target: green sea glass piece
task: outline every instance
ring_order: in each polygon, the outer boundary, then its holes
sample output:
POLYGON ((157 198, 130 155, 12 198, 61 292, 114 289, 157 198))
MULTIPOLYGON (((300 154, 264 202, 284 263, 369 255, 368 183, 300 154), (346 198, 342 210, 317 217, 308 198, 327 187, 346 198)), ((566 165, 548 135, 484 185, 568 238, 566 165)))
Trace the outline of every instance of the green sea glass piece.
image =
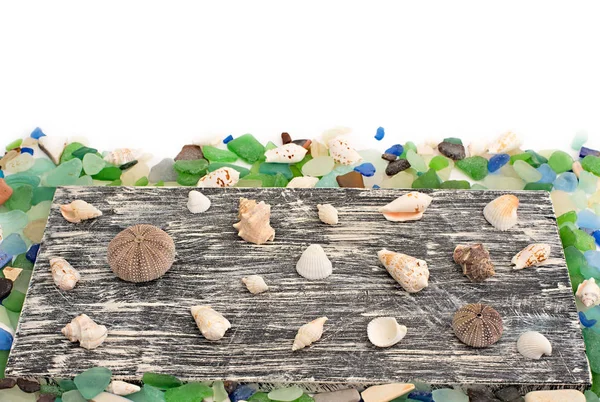
POLYGON ((106 186, 120 186, 122 185, 122 181, 120 179, 116 179, 118 180, 115 180, 107 184, 106 186))
POLYGON ((264 392, 258 392, 254 394, 248 399, 248 402, 272 402, 272 400, 268 398, 268 394, 264 392))
POLYGON ((470 183, 468 181, 464 180, 447 180, 449 181, 442 182, 439 188, 444 189, 470 189, 471 187, 470 183))
POLYGON ((72 152, 72 156, 83 160, 85 156, 85 155, 89 154, 94 155, 101 157, 101 155, 99 154, 97 149, 89 147, 83 146, 79 148, 72 152))
POLYGON ((576 211, 569 211, 557 217, 557 224, 560 228, 564 223, 568 222, 572 222, 574 225, 576 222, 578 217, 576 211))
POLYGON ((20 138, 18 139, 17 139, 8 144, 5 148, 6 151, 9 151, 13 149, 17 148, 21 146, 23 140, 20 138))
POLYGON ((462 141, 460 138, 452 137, 448 137, 443 139, 443 142, 453 143, 454 144, 463 145, 462 141))
POLYGON ((165 398, 166 402, 202 402, 204 398, 211 397, 213 393, 211 388, 201 383, 197 382, 193 382, 182 385, 180 387, 168 389, 165 393, 165 398))
POLYGON ((2 301, 2 305, 8 310, 15 312, 21 312, 22 308, 25 298, 25 294, 19 291, 13 289, 8 297, 7 297, 2 301))
POLYGON ((147 177, 145 176, 143 177, 142 177, 135 182, 134 186, 147 186, 149 183, 149 181, 147 177))
POLYGON ((554 151, 548 161, 548 165, 558 174, 571 170, 573 162, 572 156, 563 151, 554 151))
POLYGON ((429 163, 429 168, 430 168, 436 171, 439 171, 449 166, 449 159, 445 157, 440 155, 437 155, 433 157, 429 163))
MULTIPOLYGON (((13 190, 17 188, 22 185, 29 185, 33 187, 37 187, 40 183, 40 178, 26 171, 27 172, 21 172, 9 175, 5 177, 6 184, 10 186, 13 190)), ((55 168, 53 164, 53 169, 55 168)))
POLYGON ((106 166, 96 174, 91 176, 94 180, 109 181, 113 181, 119 179, 122 173, 121 169, 115 166, 106 166))
POLYGON ((26 212, 31 208, 32 204, 33 191, 33 187, 29 185, 22 185, 13 190, 11 197, 3 204, 10 210, 18 210, 26 212))
MULTIPOLYGON (((240 174, 240 178, 242 178, 251 173, 251 170, 234 164, 217 162, 213 162, 209 164, 208 168, 208 172, 212 172, 219 169, 223 167, 228 167, 233 169, 239 172, 240 174)), ((256 173, 258 173, 258 166, 257 169, 256 173)))
POLYGON ((251 164, 264 158, 265 147, 251 134, 246 134, 227 142, 227 148, 245 161, 251 164))
POLYGON ((474 180, 478 181, 483 179, 487 176, 488 172, 488 160, 480 156, 471 156, 455 162, 455 166, 461 170, 470 177, 474 180))
POLYGON ((78 390, 84 398, 91 399, 104 391, 111 381, 112 371, 104 367, 93 367, 81 373, 73 378, 78 390))
POLYGON ((176 377, 171 375, 155 373, 149 372, 145 372, 142 377, 142 383, 164 390, 181 386, 182 382, 176 377))
POLYGON ((546 191, 551 192, 553 187, 552 183, 530 183, 532 182, 525 184, 524 190, 531 190, 546 191))
POLYGON ((240 179, 236 184, 234 187, 248 188, 257 187, 262 187, 262 181, 260 180, 252 180, 240 179))
POLYGON ((224 402, 229 399, 227 391, 225 389, 223 381, 215 381, 212 385, 212 389, 213 395, 212 397, 214 402, 224 402))
POLYGON ((82 161, 83 165, 83 169, 86 174, 93 176, 99 174, 106 165, 106 161, 99 156, 93 153, 86 153, 83 157, 82 161))
POLYGON ((333 158, 329 156, 318 156, 320 157, 313 158, 302 166, 302 174, 306 176, 319 177, 323 176, 333 170, 335 164, 333 158))
POLYGON ((75 184, 81 173, 82 169, 82 161, 76 158, 75 158, 61 164, 54 169, 46 173, 44 183, 47 186, 52 186, 54 187, 66 185, 71 185, 75 184))
POLYGON ((165 397, 163 391, 157 388, 145 384, 139 392, 133 394, 127 395, 127 398, 134 402, 165 402, 165 397))
POLYGON ((303 390, 297 386, 293 386, 291 387, 276 389, 268 393, 268 398, 274 401, 287 402, 291 402, 299 398, 303 395, 303 390))
POLYGON ((59 164, 62 164, 71 160, 75 158, 75 156, 73 156, 73 152, 83 147, 84 147, 84 145, 78 142, 74 142, 69 144, 64 148, 62 155, 61 153, 59 164))
POLYGON ((199 180, 203 175, 204 174, 193 174, 182 172, 178 172, 177 175, 177 183, 183 186, 196 186, 199 180))
POLYGON ((73 390, 63 393, 61 397, 63 402, 87 402, 87 401, 81 394, 78 390, 73 390))
POLYGON ((411 149, 409 149, 406 154, 406 158, 410 164, 411 168, 415 169, 418 172, 424 172, 428 170, 427 163, 426 165, 425 161, 422 156, 421 156, 411 149))
POLYGON ((582 165, 583 169, 597 176, 600 176, 600 157, 595 156, 591 155, 588 155, 583 158, 582 162, 582 165))
POLYGON ((44 158, 36 158, 33 166, 24 173, 28 173, 32 175, 41 176, 42 174, 55 168, 57 166, 53 162, 48 159, 44 158))
POLYGON ((262 163, 259 168, 259 173, 271 175, 283 174, 289 181, 293 178, 293 174, 290 169, 290 165, 286 164, 278 163, 262 163))
POLYGON ((30 270, 33 269, 34 264, 27 259, 25 253, 21 254, 19 254, 14 260, 11 265, 12 267, 16 267, 21 268, 26 270, 30 270))
POLYGON ((412 184, 412 188, 418 189, 419 188, 439 188, 441 184, 441 180, 433 169, 429 169, 429 170, 418 177, 412 184))
POLYGON ((286 187, 289 182, 287 178, 281 173, 277 173, 275 176, 275 180, 273 186, 274 187, 278 187, 282 188, 286 187))
POLYGON ((542 177, 542 173, 532 166, 523 160, 516 160, 513 166, 516 173, 527 183, 531 183, 539 181, 542 177))
POLYGON ((595 250, 596 248, 594 237, 583 231, 579 229, 572 230, 569 226, 565 225, 559 231, 560 237, 564 248, 571 246, 576 247, 579 251, 595 250))
POLYGON ((51 201, 53 198, 56 188, 54 187, 36 187, 33 191, 32 201, 32 205, 36 205, 43 201, 51 201))
POLYGON ((294 165, 296 167, 297 167, 301 172, 304 166, 304 165, 311 161, 313 158, 314 157, 310 154, 306 154, 302 160, 294 165))
POLYGON ((526 150, 526 153, 530 154, 531 158, 527 160, 528 163, 534 167, 537 168, 543 164, 547 163, 548 159, 533 150, 526 150))
POLYGON ((238 158, 238 156, 232 152, 228 150, 221 149, 208 145, 206 145, 201 148, 205 158, 211 162, 235 162, 238 158))
POLYGON ((5 237, 12 233, 17 232, 21 230, 26 226, 28 222, 28 218, 27 214, 20 210, 14 210, 8 212, 0 213, 0 227, 2 227, 3 232, 3 236, 5 237))
POLYGON ((260 180, 262 183, 262 187, 274 187, 275 181, 275 177, 271 175, 268 175, 259 173, 255 174, 256 173, 252 173, 244 177, 245 180, 260 180))

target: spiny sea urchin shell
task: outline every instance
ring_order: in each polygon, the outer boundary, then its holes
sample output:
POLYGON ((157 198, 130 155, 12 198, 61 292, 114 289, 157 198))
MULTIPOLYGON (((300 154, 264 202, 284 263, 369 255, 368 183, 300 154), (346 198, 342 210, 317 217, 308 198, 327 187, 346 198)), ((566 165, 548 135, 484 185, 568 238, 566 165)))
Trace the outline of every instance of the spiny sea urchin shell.
POLYGON ((500 339, 503 331, 503 325, 501 316, 495 309, 487 305, 476 303, 478 304, 468 304, 459 309, 455 314, 453 318, 452 327, 459 340, 467 345, 478 348, 483 348, 492 345, 500 339))
POLYGON ((123 280, 131 282, 145 282, 154 280, 160 277, 169 270, 174 260, 175 254, 175 246, 173 240, 166 232, 155 226, 144 224, 139 224, 127 228, 119 233, 108 245, 108 262, 115 275, 123 280))

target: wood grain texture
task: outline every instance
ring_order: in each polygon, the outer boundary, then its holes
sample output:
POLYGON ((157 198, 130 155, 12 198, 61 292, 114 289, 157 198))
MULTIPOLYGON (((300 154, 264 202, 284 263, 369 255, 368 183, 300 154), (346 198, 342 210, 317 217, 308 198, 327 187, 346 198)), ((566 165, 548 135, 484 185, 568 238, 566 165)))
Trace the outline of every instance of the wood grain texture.
POLYGON ((402 190, 311 189, 201 189, 213 202, 207 213, 193 215, 186 208, 188 188, 67 187, 58 189, 8 365, 7 375, 70 377, 92 366, 108 366, 118 378, 132 380, 149 371, 174 374, 184 379, 221 379, 270 383, 295 382, 332 389, 334 384, 368 384, 415 380, 436 384, 478 384, 585 388, 591 381, 578 319, 552 206, 547 192, 514 192, 520 199, 518 226, 506 232, 497 231, 484 220, 482 208, 503 191, 431 191, 434 200, 421 221, 406 223, 387 222, 376 209, 406 192, 402 190), (159 280, 143 284, 126 283, 115 277, 107 264, 106 251, 109 241, 121 230, 138 222, 159 226, 173 237, 178 255, 172 268, 159 280), (494 306, 504 318, 504 334, 499 342, 488 349, 474 349, 459 343, 451 328, 452 315, 463 304, 481 302, 494 306), (243 242, 233 228, 240 196, 265 201, 273 206, 271 223, 276 231, 275 241, 259 246, 243 242), (427 260, 430 271, 429 287, 416 294, 407 294, 378 261, 376 252, 383 247, 427 260), (496 266, 496 275, 483 283, 471 284, 451 258, 456 244, 484 242, 496 266), (81 312, 109 328, 109 336, 101 347, 90 352, 68 341, 59 330, 81 312), (188 309, 195 304, 210 304, 232 322, 232 328, 220 342, 209 342, 201 336, 188 309), (320 243, 333 263, 333 274, 325 280, 309 281, 296 274, 295 265, 302 251, 311 243, 320 243), (393 348, 379 349, 369 343, 366 332, 368 321, 377 316, 393 316, 409 328, 407 336, 393 348), (554 354, 539 361, 526 360, 516 350, 516 339, 527 329, 543 332, 553 344, 554 354), (515 271, 509 266, 512 256, 534 241, 552 245, 551 263, 542 267, 515 271), (83 276, 74 291, 63 292, 53 285, 48 262, 50 256, 64 256, 83 276), (102 218, 71 225, 61 217, 57 206, 75 199, 84 199, 103 211, 102 218), (329 317, 322 340, 296 353, 290 350, 298 327, 319 316, 329 317), (318 221, 317 203, 332 203, 339 211, 341 224, 331 227, 318 221), (251 295, 240 280, 250 274, 262 274, 271 290, 263 295, 251 295))

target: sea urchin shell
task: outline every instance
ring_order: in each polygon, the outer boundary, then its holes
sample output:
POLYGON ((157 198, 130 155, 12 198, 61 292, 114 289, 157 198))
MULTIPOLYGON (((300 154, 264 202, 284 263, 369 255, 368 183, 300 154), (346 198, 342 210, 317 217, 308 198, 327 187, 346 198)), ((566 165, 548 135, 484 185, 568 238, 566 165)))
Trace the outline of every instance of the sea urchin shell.
POLYGON ((155 226, 144 224, 139 224, 128 228, 122 231, 108 244, 108 262, 115 275, 123 280, 131 282, 144 282, 151 281, 160 277, 169 270, 174 260, 175 254, 175 246, 173 240, 166 232, 155 226))
POLYGON ((478 348, 483 348, 491 345, 498 341, 502 335, 503 329, 502 319, 499 313, 494 309, 487 305, 476 303, 478 304, 468 304, 459 309, 454 315, 452 325, 454 331, 459 340, 467 345, 478 348))

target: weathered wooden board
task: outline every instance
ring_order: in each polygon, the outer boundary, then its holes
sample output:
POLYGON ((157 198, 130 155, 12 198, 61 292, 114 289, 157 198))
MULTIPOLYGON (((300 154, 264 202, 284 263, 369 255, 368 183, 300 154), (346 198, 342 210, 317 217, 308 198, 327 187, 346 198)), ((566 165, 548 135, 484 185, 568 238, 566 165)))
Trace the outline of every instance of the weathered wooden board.
POLYGON ((67 187, 57 190, 48 225, 8 366, 7 375, 69 377, 95 365, 110 367, 118 378, 136 379, 145 371, 171 373, 185 379, 224 379, 255 382, 354 383, 372 384, 416 379, 435 384, 507 384, 584 387, 590 382, 588 365, 552 205, 546 192, 516 192, 521 201, 518 226, 507 232, 497 231, 482 218, 483 206, 502 192, 492 191, 433 191, 434 200, 421 221, 406 223, 387 222, 376 209, 407 191, 399 190, 303 189, 202 189, 213 202, 208 213, 193 215, 186 208, 188 188, 67 187), (150 223, 165 229, 175 240, 178 259, 165 277, 148 284, 132 284, 117 279, 105 262, 108 243, 122 228, 139 223, 150 223), (450 326, 453 313, 463 304, 482 301, 495 307, 503 315, 505 330, 502 339, 490 348, 477 350, 459 343, 450 326), (272 225, 276 230, 275 242, 260 246, 242 242, 233 228, 240 196, 264 200, 272 205, 272 225), (427 260, 431 274, 429 287, 417 294, 406 294, 378 261, 376 252, 383 247, 427 260), (496 276, 482 284, 471 284, 451 258, 457 243, 484 242, 496 265, 496 276), (84 312, 109 328, 109 337, 99 349, 90 352, 64 339, 59 330, 74 317, 84 312), (220 342, 208 342, 200 334, 188 310, 194 304, 210 304, 232 322, 233 327, 220 342), (308 281, 296 274, 295 263, 304 249, 311 243, 322 244, 334 265, 333 275, 322 281, 308 281), (365 326, 373 317, 390 315, 409 328, 407 337, 394 347, 379 350, 368 342, 365 326), (526 360, 516 352, 516 338, 527 329, 545 333, 554 346, 554 354, 539 361, 526 360), (551 243, 553 263, 539 268, 514 271, 510 266, 511 256, 532 242, 551 243), (62 256, 81 272, 83 278, 73 291, 61 292, 53 285, 48 260, 50 256, 62 256), (85 199, 104 211, 102 218, 71 225, 61 217, 57 206, 75 199, 85 199), (291 344, 299 326, 323 314, 329 318, 322 340, 306 349, 292 353, 291 344), (270 286, 270 292, 255 297, 247 292, 240 279, 251 274, 261 274, 270 286), (341 213, 339 226, 326 226, 318 220, 316 203, 333 203, 341 213))

